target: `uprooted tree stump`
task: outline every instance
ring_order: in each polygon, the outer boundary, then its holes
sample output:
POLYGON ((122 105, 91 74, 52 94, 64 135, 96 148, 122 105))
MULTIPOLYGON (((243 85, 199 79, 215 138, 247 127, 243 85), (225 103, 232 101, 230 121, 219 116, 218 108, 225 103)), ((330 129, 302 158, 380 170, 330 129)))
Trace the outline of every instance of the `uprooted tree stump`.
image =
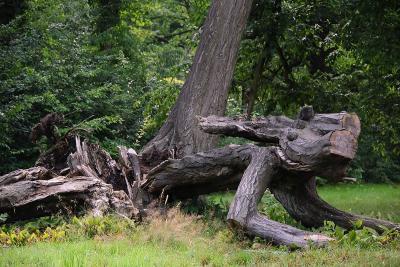
POLYGON ((306 107, 301 110, 299 117, 293 120, 283 116, 271 116, 250 121, 214 116, 199 119, 200 129, 208 133, 239 137, 258 142, 257 144, 233 145, 176 159, 170 158, 160 162, 150 162, 145 160, 132 149, 120 147, 120 158, 118 162, 97 145, 69 136, 64 138, 38 160, 37 166, 26 170, 18 170, 0 177, 0 213, 7 212, 11 221, 52 214, 64 210, 75 212, 83 209, 97 215, 111 210, 126 217, 139 219, 151 209, 167 199, 185 199, 208 193, 238 188, 227 217, 229 224, 242 230, 251 235, 264 238, 276 244, 293 245, 304 247, 311 243, 324 246, 331 239, 321 234, 301 230, 271 220, 257 212, 257 204, 268 188, 290 215, 307 227, 318 227, 328 220, 348 229, 353 227, 355 221, 362 220, 364 226, 372 228, 379 232, 389 229, 400 229, 399 225, 390 222, 347 213, 334 208, 320 198, 316 191, 315 176, 321 176, 334 181, 339 181, 344 177, 347 166, 356 154, 358 137, 360 132, 360 122, 357 115, 344 112, 333 114, 314 114, 312 108, 306 107))

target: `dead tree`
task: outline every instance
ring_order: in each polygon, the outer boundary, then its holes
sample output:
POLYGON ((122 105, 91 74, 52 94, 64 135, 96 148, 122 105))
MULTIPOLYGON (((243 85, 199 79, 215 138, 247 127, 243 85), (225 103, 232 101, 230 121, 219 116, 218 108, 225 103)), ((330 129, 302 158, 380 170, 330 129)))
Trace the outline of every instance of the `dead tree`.
POLYGON ((212 134, 243 137, 259 143, 244 145, 233 145, 186 156, 180 159, 168 159, 153 167, 148 165, 131 149, 120 147, 120 158, 119 162, 112 159, 109 154, 96 145, 80 141, 78 137, 65 140, 70 145, 64 145, 65 149, 76 147, 66 160, 66 168, 62 169, 52 166, 53 162, 48 155, 38 162, 39 166, 26 170, 19 170, 0 177, 0 213, 7 212, 13 220, 36 217, 67 210, 74 212, 85 208, 97 216, 108 211, 114 211, 125 216, 138 219, 165 196, 175 199, 191 198, 198 195, 230 189, 237 189, 227 217, 229 223, 251 235, 262 237, 276 244, 293 245, 304 247, 311 243, 322 246, 331 239, 323 235, 297 229, 271 220, 257 212, 257 205, 265 191, 269 189, 291 216, 307 227, 317 227, 323 225, 324 221, 329 220, 346 229, 352 228, 355 221, 362 220, 364 226, 369 227, 381 232, 386 228, 392 229, 400 226, 391 222, 355 215, 335 209, 327 203, 320 199, 316 191, 315 180, 316 175, 337 181, 344 177, 347 166, 354 157, 357 149, 357 139, 360 132, 360 123, 357 115, 344 112, 333 114, 315 114, 310 106, 301 110, 298 118, 292 119, 282 116, 271 116, 248 121, 217 116, 199 117, 199 130, 212 134))
POLYGON ((51 142, 51 144, 55 144, 58 140, 59 136, 56 125, 64 120, 64 119, 63 115, 56 113, 49 113, 40 120, 40 122, 33 126, 33 127, 30 134, 30 140, 34 143, 36 143, 42 136, 46 136, 47 140, 51 142))
POLYGON ((200 128, 207 133, 241 137, 258 142, 260 145, 231 146, 185 157, 179 160, 169 159, 150 171, 143 187, 153 194, 163 191, 168 194, 184 197, 214 192, 223 189, 237 189, 234 199, 230 207, 227 220, 233 225, 239 227, 249 234, 262 237, 276 244, 293 244, 303 247, 311 242, 322 246, 331 239, 325 236, 296 229, 270 220, 257 212, 257 205, 266 189, 270 190, 291 216, 307 227, 318 227, 323 225, 324 221, 333 221, 338 225, 347 229, 352 228, 356 220, 361 220, 364 226, 372 228, 379 232, 383 232, 385 228, 400 229, 399 225, 385 221, 352 214, 338 210, 319 198, 315 184, 315 176, 321 176, 336 182, 344 177, 347 166, 354 157, 357 149, 357 141, 360 131, 360 122, 357 115, 344 112, 333 114, 319 114, 315 115, 311 107, 305 107, 301 111, 297 119, 293 120, 283 116, 271 116, 250 121, 245 121, 213 116, 200 119, 200 128))

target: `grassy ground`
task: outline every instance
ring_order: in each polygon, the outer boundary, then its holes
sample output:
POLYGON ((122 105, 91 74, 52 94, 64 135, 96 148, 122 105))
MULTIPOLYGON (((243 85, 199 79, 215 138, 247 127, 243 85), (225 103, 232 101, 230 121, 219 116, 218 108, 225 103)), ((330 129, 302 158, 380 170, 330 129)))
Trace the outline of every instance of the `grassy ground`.
POLYGON ((320 187, 318 191, 322 198, 328 202, 333 204, 335 207, 360 214, 397 222, 400 222, 400 186, 392 186, 384 184, 371 185, 365 184, 359 185, 341 185, 320 187))
MULTIPOLYGON (((91 219, 83 219, 71 222, 63 228, 67 234, 65 240, 58 242, 39 242, 19 247, 15 246, 0 249, 0 266, 267 266, 400 266, 400 240, 389 242, 363 242, 364 235, 360 235, 361 239, 350 242, 336 242, 323 249, 311 249, 290 251, 286 248, 273 247, 258 239, 252 240, 242 237, 226 228, 224 223, 217 218, 226 212, 227 203, 233 194, 210 196, 210 208, 205 215, 208 219, 201 219, 193 215, 189 215, 176 209, 171 210, 167 215, 154 217, 148 224, 136 226, 131 225, 120 218, 110 217, 102 221, 91 219)), ((337 207, 355 212, 400 222, 400 188, 386 185, 344 185, 323 187, 318 190, 322 197, 337 207)), ((267 195, 260 206, 263 211, 281 221, 296 224, 288 218, 282 208, 267 195)))

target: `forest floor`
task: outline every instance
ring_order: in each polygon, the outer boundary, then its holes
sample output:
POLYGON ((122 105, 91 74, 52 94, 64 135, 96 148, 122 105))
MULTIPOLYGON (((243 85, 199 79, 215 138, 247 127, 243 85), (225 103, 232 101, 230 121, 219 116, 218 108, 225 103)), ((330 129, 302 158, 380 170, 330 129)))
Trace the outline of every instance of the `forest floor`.
MULTIPOLYGON (((223 220, 233 193, 213 194, 207 198, 206 205, 201 208, 191 205, 171 209, 167 214, 155 216, 148 223, 137 225, 119 217, 109 216, 102 218, 74 218, 67 223, 53 218, 44 219, 18 226, 3 227, 3 237, 0 230, 0 245, 3 239, 3 248, 0 248, 0 266, 400 266, 400 236, 392 233, 381 236, 366 230, 356 229, 345 234, 338 228, 329 223, 324 227, 314 231, 321 231, 336 237, 338 241, 333 242, 325 248, 293 249, 272 246, 259 239, 251 239, 229 230, 223 220), (25 235, 20 233, 25 229, 25 235), (49 228, 43 231, 44 226, 49 228)), ((336 207, 352 212, 400 222, 400 186, 384 185, 338 185, 336 186, 323 186, 318 189, 321 196, 336 207)), ((266 193, 259 208, 275 220, 299 226, 270 195, 266 193)))

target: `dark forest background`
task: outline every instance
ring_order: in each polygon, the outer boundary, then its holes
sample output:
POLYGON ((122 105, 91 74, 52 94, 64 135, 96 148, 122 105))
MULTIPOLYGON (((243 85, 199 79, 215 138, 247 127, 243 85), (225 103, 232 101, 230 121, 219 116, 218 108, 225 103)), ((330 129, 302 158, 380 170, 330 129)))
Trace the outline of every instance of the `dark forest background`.
MULTIPOLYGON (((65 121, 57 127, 61 135, 74 127, 86 129, 85 134, 113 154, 117 145, 127 145, 138 149, 154 136, 174 103, 190 67, 210 0, 51 0, 0 0, 0 174, 19 168, 31 167, 39 154, 49 147, 45 139, 33 145, 28 138, 32 127, 45 115, 51 112, 64 113, 65 121)), ((369 182, 400 182, 400 2, 393 0, 374 1, 368 0, 319 0, 313 1, 291 0, 256 0, 242 41, 226 113, 231 116, 249 113, 253 116, 265 116, 270 114, 294 116, 303 104, 313 105, 317 113, 348 111, 355 112, 361 117, 362 129, 357 159, 353 163, 348 175, 369 182)), ((221 143, 234 141, 224 139, 221 143)))

